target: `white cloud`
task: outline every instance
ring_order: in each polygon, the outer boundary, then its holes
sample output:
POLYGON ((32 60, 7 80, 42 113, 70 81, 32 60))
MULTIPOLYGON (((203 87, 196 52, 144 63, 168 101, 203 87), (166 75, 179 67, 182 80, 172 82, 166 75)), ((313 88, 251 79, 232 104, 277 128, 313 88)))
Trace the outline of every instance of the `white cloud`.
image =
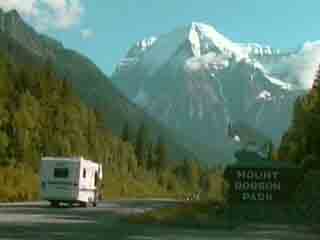
POLYGON ((299 53, 297 57, 293 62, 293 66, 296 71, 301 84, 304 88, 311 88, 314 80, 315 78, 316 72, 320 63, 320 41, 315 41, 317 42, 309 42, 305 43, 302 49, 299 53))
POLYGON ((37 15, 37 9, 36 7, 38 0, 0 0, 0 8, 1 8, 5 11, 9 11, 15 9, 23 15, 26 16, 33 16, 37 15))
POLYGON ((93 37, 94 37, 94 33, 92 29, 86 28, 87 29, 83 29, 79 32, 81 33, 81 37, 85 40, 89 39, 93 37))
POLYGON ((44 4, 45 3, 53 9, 58 10, 62 10, 66 8, 66 1, 64 0, 43 0, 44 4))
POLYGON ((317 69, 320 63, 320 41, 315 42, 306 42, 299 52, 292 54, 286 57, 283 57, 278 61, 268 67, 269 72, 278 74, 278 78, 284 79, 287 82, 291 83, 296 84, 304 89, 310 89, 313 83, 317 69))
POLYGON ((28 19, 38 30, 42 31, 46 31, 50 29, 66 30, 75 25, 79 23, 84 12, 84 8, 82 4, 81 0, 0 0, 0 7, 7 11, 15 9, 24 17, 28 19))

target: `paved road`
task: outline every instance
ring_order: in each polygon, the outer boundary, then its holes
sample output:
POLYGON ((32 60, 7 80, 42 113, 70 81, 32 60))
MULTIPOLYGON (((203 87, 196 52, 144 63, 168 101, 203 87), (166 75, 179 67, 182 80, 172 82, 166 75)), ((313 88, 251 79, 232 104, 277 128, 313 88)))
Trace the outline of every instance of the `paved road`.
POLYGON ((222 240, 226 239, 233 240, 248 240, 252 239, 271 240, 294 240, 298 239, 309 240, 319 240, 320 236, 307 229, 300 227, 262 225, 256 226, 248 226, 228 231, 187 229, 172 227, 138 225, 128 224, 121 218, 132 213, 139 213, 148 210, 174 204, 172 203, 156 201, 140 202, 124 201, 126 202, 118 202, 102 203, 96 208, 61 208, 57 209, 51 208, 45 203, 0 204, 0 240, 49 240, 53 239, 64 240, 103 240, 107 239, 114 240, 181 240, 222 240))

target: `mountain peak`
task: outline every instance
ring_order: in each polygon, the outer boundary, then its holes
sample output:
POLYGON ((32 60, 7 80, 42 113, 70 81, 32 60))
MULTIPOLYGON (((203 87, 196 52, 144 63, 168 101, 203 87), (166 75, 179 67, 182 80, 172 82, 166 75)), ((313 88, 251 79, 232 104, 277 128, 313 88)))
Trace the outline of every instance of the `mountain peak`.
POLYGON ((136 43, 131 49, 129 49, 127 56, 127 58, 133 58, 141 55, 142 54, 152 46, 157 40, 157 38, 152 36, 153 37, 146 38, 137 42, 136 43))
POLYGON ((169 33, 163 34, 156 38, 145 39, 136 43, 129 51, 127 55, 116 68, 116 72, 121 68, 127 68, 128 64, 133 64, 139 61, 141 65, 145 66, 149 74, 151 75, 163 66, 171 61, 185 62, 190 59, 199 58, 203 57, 209 54, 212 56, 221 56, 226 59, 233 57, 238 60, 248 57, 246 53, 241 47, 224 36, 213 27, 207 24, 198 22, 191 22, 190 24, 177 28, 169 33))
POLYGON ((13 21, 15 22, 19 21, 22 21, 21 17, 18 11, 14 9, 13 10, 5 11, 4 10, 0 8, 0 16, 2 16, 6 18, 10 18, 12 22, 13 21))
MULTIPOLYGON (((230 123, 244 122, 254 129, 259 129, 276 143, 278 143, 281 135, 286 131, 291 120, 293 102, 300 93, 291 82, 294 76, 286 73, 291 73, 294 67, 286 66, 297 63, 297 58, 280 54, 276 55, 271 47, 253 43, 241 44, 230 40, 210 25, 197 22, 191 22, 170 32, 160 35, 154 43, 141 54, 121 63, 113 76, 113 80, 117 85, 130 99, 178 134, 182 132, 185 138, 189 137, 202 146, 207 146, 208 142, 221 150, 218 156, 224 156, 228 159, 232 159, 232 152, 246 142, 257 138, 256 134, 248 128, 241 128, 235 135, 240 142, 230 140, 227 134, 230 123)), ((211 152, 204 147, 196 149, 199 156, 211 158, 211 152)), ((313 44, 306 44, 308 50, 313 44)))
POLYGON ((234 43, 216 30, 213 26, 206 24, 198 22, 192 22, 189 28, 189 39, 193 47, 194 52, 196 57, 200 57, 200 56, 208 53, 209 52, 214 52, 218 54, 223 53, 229 55, 234 55, 239 58, 243 58, 246 57, 244 51, 238 45, 234 43))
POLYGON ((63 48, 62 44, 57 41, 45 36, 38 33, 30 26, 26 23, 17 10, 13 10, 7 11, 0 8, 0 31, 5 32, 9 36, 20 44, 20 45, 29 50, 36 55, 40 56, 45 55, 52 56, 53 54, 52 49, 59 49, 63 48))
POLYGON ((2 9, 0 9, 0 30, 4 31, 9 30, 6 28, 19 25, 23 25, 24 28, 29 28, 24 22, 17 10, 13 9, 13 10, 6 11, 2 9))
POLYGON ((20 15, 16 9, 14 9, 9 11, 6 13, 8 16, 17 17, 15 18, 20 18, 20 15))
POLYGON ((192 29, 193 28, 209 28, 214 29, 214 27, 208 24, 200 22, 197 22, 193 21, 193 23, 192 21, 190 25, 192 29))

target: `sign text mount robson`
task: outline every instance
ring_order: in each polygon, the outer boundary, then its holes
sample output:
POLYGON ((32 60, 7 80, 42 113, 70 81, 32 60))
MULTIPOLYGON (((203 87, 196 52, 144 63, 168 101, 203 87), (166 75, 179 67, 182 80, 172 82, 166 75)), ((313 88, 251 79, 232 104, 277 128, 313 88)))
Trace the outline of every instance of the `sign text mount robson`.
POLYGON ((298 168, 279 168, 273 167, 261 168, 239 167, 233 166, 226 169, 225 175, 228 180, 230 189, 229 190, 229 197, 232 202, 252 201, 275 202, 284 202, 289 201, 297 186, 301 177, 301 170, 298 168))

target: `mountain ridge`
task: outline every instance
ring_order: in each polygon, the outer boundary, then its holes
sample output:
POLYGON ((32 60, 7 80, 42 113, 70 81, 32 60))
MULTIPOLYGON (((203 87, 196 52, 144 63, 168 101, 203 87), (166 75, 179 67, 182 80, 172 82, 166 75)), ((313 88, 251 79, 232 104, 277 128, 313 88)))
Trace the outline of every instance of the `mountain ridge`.
POLYGON ((129 54, 129 59, 124 58, 120 63, 111 77, 116 86, 124 92, 128 98, 135 102, 164 124, 178 132, 182 132, 195 142, 201 145, 221 149, 232 159, 232 141, 228 137, 226 133, 229 124, 238 121, 246 122, 252 127, 260 130, 278 144, 283 133, 289 126, 291 119, 293 103, 299 95, 304 94, 304 90, 296 83, 294 78, 289 76, 283 77, 288 71, 292 55, 258 45, 241 45, 226 38, 210 26, 197 23, 192 24, 159 36, 152 41, 144 40, 147 44, 139 51, 139 43, 134 45, 136 56, 129 54), (277 64, 283 62, 280 71, 277 64))
POLYGON ((130 102, 114 85, 106 75, 88 58, 74 50, 65 49, 61 43, 47 36, 37 33, 33 28, 26 24, 16 11, 6 12, 0 12, 0 34, 1 40, 0 45, 0 49, 18 63, 27 64, 35 64, 41 66, 50 65, 60 79, 66 79, 70 81, 74 89, 85 103, 106 115, 106 125, 115 134, 119 136, 125 124, 129 123, 131 130, 136 131, 143 122, 149 128, 154 141, 161 135, 168 141, 170 155, 180 158, 190 155, 192 159, 193 154, 174 140, 175 138, 170 132, 135 104, 130 102))

